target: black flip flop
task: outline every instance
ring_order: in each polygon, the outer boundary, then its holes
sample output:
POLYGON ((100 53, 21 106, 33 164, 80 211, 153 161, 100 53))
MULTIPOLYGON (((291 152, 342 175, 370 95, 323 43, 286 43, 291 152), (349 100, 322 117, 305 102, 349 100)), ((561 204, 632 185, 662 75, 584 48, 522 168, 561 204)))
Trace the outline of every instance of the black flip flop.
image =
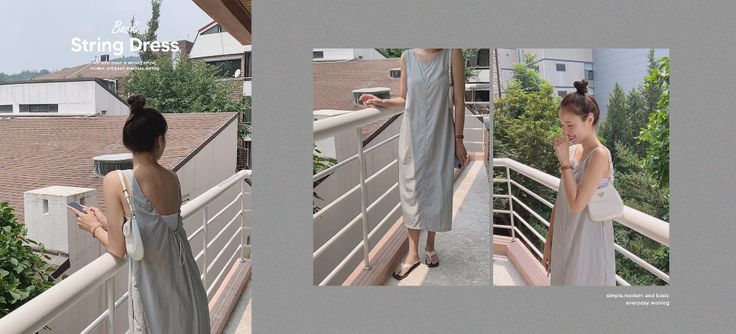
POLYGON ((400 270, 402 270, 407 267, 411 266, 409 270, 403 275, 399 275, 395 273, 397 272, 392 272, 392 277, 398 280, 401 280, 407 277, 414 269, 420 265, 421 261, 417 261, 416 263, 412 264, 403 263, 401 266, 400 270))

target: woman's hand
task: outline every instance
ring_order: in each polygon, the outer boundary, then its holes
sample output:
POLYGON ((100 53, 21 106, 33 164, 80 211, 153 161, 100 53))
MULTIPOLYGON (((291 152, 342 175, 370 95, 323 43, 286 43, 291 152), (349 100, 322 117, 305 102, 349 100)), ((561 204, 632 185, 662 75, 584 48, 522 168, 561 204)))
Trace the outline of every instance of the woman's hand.
POLYGON ((83 208, 88 212, 92 212, 96 218, 102 225, 102 227, 106 230, 108 230, 107 219, 106 217, 99 208, 95 207, 89 207, 82 205, 83 208))
POLYGON ((555 136, 554 143, 554 148, 555 154, 559 161, 560 165, 568 165, 570 161, 569 154, 569 147, 564 135, 555 136))
POLYGON ((462 138, 456 138, 455 143, 455 153, 457 158, 464 167, 466 165, 468 161, 468 157, 466 149, 464 145, 463 140, 462 138))
POLYGON ((547 272, 548 276, 549 276, 550 271, 551 257, 551 248, 552 238, 548 237, 545 243, 543 255, 543 263, 544 267, 547 272))
POLYGON ((387 101, 384 99, 379 98, 372 94, 362 94, 359 98, 359 102, 366 106, 383 107, 387 107, 388 105, 387 101))
POLYGON ((72 207, 67 206, 69 210, 73 212, 77 216, 78 226, 81 229, 90 233, 91 234, 95 228, 102 224, 98 220, 93 210, 87 210, 87 213, 79 211, 72 207))

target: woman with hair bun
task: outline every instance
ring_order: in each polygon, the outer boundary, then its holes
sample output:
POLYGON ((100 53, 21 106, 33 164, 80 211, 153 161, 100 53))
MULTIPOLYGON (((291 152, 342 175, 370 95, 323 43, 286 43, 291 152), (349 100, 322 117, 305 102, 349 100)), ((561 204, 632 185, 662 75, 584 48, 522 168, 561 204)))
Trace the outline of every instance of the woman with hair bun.
POLYGON ((596 190, 613 181, 614 170, 609 150, 600 143, 595 128, 599 121, 600 113, 596 100, 587 93, 587 80, 574 82, 576 92, 569 93, 563 97, 558 112, 563 135, 555 138, 554 145, 555 154, 559 161, 561 175, 557 198, 552 209, 543 258, 544 264, 550 278, 550 285, 616 285, 613 225, 612 220, 600 221, 591 221, 586 208, 596 190))
POLYGON ((128 100, 130 112, 122 131, 123 144, 133 153, 133 170, 113 171, 104 176, 103 185, 107 216, 96 207, 84 207, 84 212, 69 207, 77 216, 79 228, 88 232, 102 243, 112 255, 122 259, 127 256, 125 238, 123 234, 123 224, 134 217, 140 231, 144 252, 143 258, 136 260, 127 255, 130 272, 128 304, 129 316, 129 332, 134 333, 210 333, 208 299, 181 219, 181 190, 177 174, 158 164, 166 145, 167 122, 161 113, 152 108, 146 108, 144 96, 131 96, 128 100))

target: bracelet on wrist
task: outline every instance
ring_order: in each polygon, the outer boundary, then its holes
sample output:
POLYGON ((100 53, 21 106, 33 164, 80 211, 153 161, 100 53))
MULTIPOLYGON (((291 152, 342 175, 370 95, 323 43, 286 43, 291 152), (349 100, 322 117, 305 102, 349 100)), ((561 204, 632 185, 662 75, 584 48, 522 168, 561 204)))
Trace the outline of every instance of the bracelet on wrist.
POLYGON ((572 166, 570 165, 563 165, 560 167, 560 171, 562 172, 566 169, 572 169, 572 166))

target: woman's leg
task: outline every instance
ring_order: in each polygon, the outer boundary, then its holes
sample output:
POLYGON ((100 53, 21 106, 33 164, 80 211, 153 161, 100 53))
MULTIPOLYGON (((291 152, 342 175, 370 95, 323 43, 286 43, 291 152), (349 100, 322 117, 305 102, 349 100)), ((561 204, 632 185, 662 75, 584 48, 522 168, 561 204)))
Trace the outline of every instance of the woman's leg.
MULTIPOLYGON (((418 248, 418 244, 421 230, 417 229, 412 229, 408 229, 409 241, 409 247, 406 259, 405 258, 404 263, 411 264, 419 261, 418 248)), ((405 268, 404 270, 398 271, 396 273, 403 276, 405 272, 409 270, 409 268, 405 268)))
MULTIPOLYGON (((427 236, 426 244, 425 247, 425 251, 434 251, 435 249, 435 238, 436 232, 430 231, 428 231, 427 236)), ((438 262, 438 259, 436 255, 430 257, 430 263, 434 264, 438 262)))

